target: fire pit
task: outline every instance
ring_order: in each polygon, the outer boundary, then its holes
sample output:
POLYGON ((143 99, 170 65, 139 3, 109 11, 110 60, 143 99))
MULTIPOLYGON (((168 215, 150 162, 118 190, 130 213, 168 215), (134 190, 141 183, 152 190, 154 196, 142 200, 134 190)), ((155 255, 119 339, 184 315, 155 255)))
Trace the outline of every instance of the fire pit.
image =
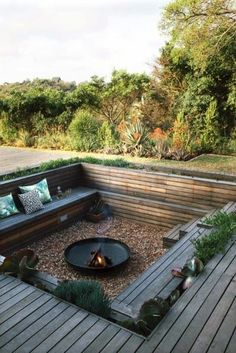
POLYGON ((101 273, 109 271, 112 269, 117 269, 126 264, 129 259, 130 255, 130 251, 128 246, 120 241, 114 239, 102 237, 97 237, 95 238, 90 238, 81 240, 76 242, 72 244, 67 247, 64 253, 65 259, 72 267, 83 272, 92 273, 101 273))

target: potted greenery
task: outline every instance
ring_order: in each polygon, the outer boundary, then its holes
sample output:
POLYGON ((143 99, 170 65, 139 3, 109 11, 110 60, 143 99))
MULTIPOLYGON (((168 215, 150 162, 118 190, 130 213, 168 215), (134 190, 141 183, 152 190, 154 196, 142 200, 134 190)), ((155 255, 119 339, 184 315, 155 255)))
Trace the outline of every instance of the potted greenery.
POLYGON ((86 215, 86 220, 96 223, 107 218, 110 214, 111 216, 111 209, 109 205, 104 203, 101 199, 96 199, 95 202, 90 208, 86 215))

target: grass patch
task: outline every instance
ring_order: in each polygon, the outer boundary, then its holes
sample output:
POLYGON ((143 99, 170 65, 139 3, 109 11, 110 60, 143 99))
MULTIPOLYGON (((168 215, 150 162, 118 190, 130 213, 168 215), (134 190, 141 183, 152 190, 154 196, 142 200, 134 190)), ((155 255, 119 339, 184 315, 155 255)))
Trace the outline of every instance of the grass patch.
POLYGON ((76 163, 85 163, 98 164, 107 166, 124 167, 128 168, 131 164, 120 158, 114 160, 106 159, 105 160, 92 157, 88 156, 83 158, 75 157, 67 159, 60 159, 52 160, 48 162, 44 162, 37 167, 29 168, 25 168, 16 170, 15 172, 0 176, 0 181, 5 181, 13 179, 24 176, 31 175, 31 174, 43 172, 76 163))

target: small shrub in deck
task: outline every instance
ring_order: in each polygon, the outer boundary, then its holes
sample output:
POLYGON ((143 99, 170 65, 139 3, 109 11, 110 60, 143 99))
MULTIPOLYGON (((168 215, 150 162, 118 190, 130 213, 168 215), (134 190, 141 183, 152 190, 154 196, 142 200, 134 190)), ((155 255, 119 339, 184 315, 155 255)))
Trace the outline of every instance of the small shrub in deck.
POLYGON ((224 212, 218 212, 217 214, 204 220, 205 223, 218 227, 208 235, 194 241, 195 251, 195 256, 197 257, 205 264, 213 257, 218 253, 222 252, 225 248, 225 247, 232 236, 236 227, 236 213, 228 214, 224 212))
POLYGON ((89 280, 82 280, 78 281, 65 281, 60 284, 54 291, 54 295, 69 302, 78 306, 86 310, 103 317, 107 319, 110 315, 111 310, 110 305, 110 301, 109 297, 105 294, 103 289, 99 283, 95 281, 89 280))

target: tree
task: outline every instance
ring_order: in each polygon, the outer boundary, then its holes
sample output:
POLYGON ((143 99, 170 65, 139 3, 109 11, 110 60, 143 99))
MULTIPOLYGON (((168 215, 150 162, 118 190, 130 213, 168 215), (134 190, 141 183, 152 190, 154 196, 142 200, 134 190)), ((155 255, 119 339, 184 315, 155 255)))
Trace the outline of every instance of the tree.
POLYGON ((175 45, 176 55, 178 55, 178 51, 185 51, 191 61, 199 67, 204 68, 206 63, 209 58, 217 54, 220 49, 225 46, 235 38, 236 28, 236 11, 235 2, 232 0, 174 0, 165 9, 162 24, 162 28, 171 34, 172 40, 175 45))
MULTIPOLYGON (((236 68, 235 64, 236 52, 235 42, 236 30, 236 12, 232 5, 233 1, 221 0, 177 0, 172 2, 165 8, 162 24, 163 28, 169 33, 170 39, 163 49, 161 57, 157 62, 154 71, 154 77, 159 83, 158 87, 159 91, 165 99, 165 116, 173 121, 178 114, 183 114, 194 134, 200 137, 205 128, 213 130, 217 125, 217 135, 227 137, 234 130, 236 113, 235 88, 236 68), (209 119, 209 110, 212 105, 214 101, 214 119, 209 119)), ((212 139, 208 137, 207 141, 216 147, 217 138, 212 139)))
POLYGON ((150 78, 145 74, 130 74, 125 71, 122 70, 118 71, 113 71, 111 81, 106 83, 103 79, 100 79, 96 76, 92 78, 91 86, 96 87, 100 100, 99 114, 104 118, 109 121, 109 123, 117 125, 120 121, 126 119, 132 106, 135 101, 140 101, 143 95, 147 91, 150 82, 150 78))

